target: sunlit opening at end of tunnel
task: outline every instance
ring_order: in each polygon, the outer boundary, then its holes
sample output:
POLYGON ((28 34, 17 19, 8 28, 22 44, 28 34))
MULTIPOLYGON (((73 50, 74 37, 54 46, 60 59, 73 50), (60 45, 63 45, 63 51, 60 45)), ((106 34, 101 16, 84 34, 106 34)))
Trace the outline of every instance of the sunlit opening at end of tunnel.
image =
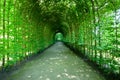
POLYGON ((62 41, 63 39, 63 34, 61 32, 57 32, 55 35, 55 41, 62 41))

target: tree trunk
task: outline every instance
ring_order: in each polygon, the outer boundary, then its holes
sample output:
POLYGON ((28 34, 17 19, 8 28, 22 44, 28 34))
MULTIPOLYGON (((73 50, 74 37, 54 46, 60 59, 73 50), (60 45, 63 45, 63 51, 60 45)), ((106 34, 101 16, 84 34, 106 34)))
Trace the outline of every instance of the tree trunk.
MULTIPOLYGON (((7 16, 5 15, 6 14, 6 0, 4 0, 4 4, 3 5, 4 8, 3 8, 3 47, 4 47, 4 50, 5 50, 5 32, 7 31, 5 30, 6 29, 6 24, 5 24, 5 16, 7 16)), ((2 58, 2 66, 4 68, 5 65, 5 53, 3 53, 3 58, 2 58)), ((5 51, 4 52, 5 52, 5 51)))
MULTIPOLYGON (((94 30, 94 36, 96 39, 96 26, 95 23, 96 25, 95 13, 95 7, 94 0, 91 0, 92 5, 93 17, 94 30)), ((97 42, 95 38, 94 42, 94 46, 95 50, 94 49, 95 53, 95 58, 97 58, 97 49, 96 51, 97 42)))

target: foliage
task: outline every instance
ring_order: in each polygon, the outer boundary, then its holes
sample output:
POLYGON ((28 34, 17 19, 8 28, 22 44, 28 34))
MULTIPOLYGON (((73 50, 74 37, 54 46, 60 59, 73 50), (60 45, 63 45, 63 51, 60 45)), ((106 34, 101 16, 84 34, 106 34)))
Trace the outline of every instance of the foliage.
POLYGON ((32 22, 31 23, 29 19, 26 20, 22 14, 24 13, 22 12, 21 11, 21 3, 17 0, 1 0, 0 3, 0 62, 1 63, 0 66, 2 66, 4 69, 7 66, 15 64, 17 61, 21 61, 22 60, 26 57, 29 57, 29 55, 35 54, 42 50, 46 47, 53 43, 52 34, 47 34, 52 32, 50 30, 49 28, 47 29, 45 24, 43 28, 40 27, 43 26, 36 23, 32 22), (42 38, 45 36, 49 36, 50 37, 42 38), (46 34, 43 33, 47 32, 46 33, 46 34))
POLYGON ((0 62, 2 62, 2 67, 4 67, 11 64, 21 60, 25 57, 32 54, 33 53, 37 53, 40 49, 40 51, 54 42, 54 37, 57 32, 59 32, 63 34, 64 40, 64 42, 68 42, 68 43, 73 45, 75 48, 80 50, 87 56, 102 68, 106 69, 108 73, 112 71, 112 72, 120 74, 120 20, 120 4, 119 6, 120 2, 119 0, 48 0, 1 0, 0 3, 0 62))

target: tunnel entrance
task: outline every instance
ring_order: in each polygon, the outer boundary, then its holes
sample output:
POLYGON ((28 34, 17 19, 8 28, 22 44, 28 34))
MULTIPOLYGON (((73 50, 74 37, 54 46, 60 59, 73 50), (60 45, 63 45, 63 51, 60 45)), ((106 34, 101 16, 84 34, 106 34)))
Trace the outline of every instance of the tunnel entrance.
POLYGON ((62 41, 63 39, 63 34, 61 32, 57 32, 55 35, 55 41, 62 41))

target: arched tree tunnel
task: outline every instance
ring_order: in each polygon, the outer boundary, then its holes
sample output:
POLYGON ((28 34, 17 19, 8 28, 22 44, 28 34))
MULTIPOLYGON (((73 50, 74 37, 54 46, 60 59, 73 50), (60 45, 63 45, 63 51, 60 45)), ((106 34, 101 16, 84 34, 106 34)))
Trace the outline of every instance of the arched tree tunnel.
MULTIPOLYGON (((72 50, 78 55, 84 57, 86 59, 95 66, 97 66, 100 71, 110 80, 119 80, 120 78, 120 35, 120 1, 118 0, 0 0, 0 69, 1 73, 8 71, 15 65, 17 65, 23 61, 30 58, 35 55, 39 54, 47 48, 55 43, 60 40, 68 47, 72 50), (109 79, 110 75, 112 77, 109 79)), ((45 79, 48 80, 50 79, 45 79)))

